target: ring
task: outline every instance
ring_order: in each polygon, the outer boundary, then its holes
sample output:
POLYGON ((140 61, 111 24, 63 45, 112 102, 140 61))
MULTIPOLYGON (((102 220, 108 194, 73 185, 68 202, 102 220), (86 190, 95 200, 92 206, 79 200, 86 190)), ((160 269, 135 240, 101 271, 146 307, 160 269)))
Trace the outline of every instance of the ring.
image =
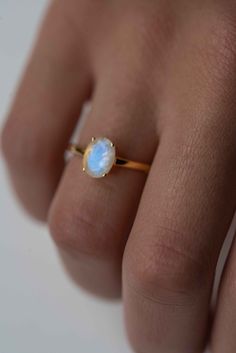
POLYGON ((108 138, 102 137, 97 138, 93 137, 91 141, 88 145, 86 149, 84 149, 73 143, 69 144, 67 151, 68 151, 75 155, 79 155, 83 157, 83 171, 93 178, 99 178, 104 177, 112 170, 113 166, 126 168, 140 171, 148 173, 150 169, 150 165, 133 161, 116 156, 116 147, 108 138))

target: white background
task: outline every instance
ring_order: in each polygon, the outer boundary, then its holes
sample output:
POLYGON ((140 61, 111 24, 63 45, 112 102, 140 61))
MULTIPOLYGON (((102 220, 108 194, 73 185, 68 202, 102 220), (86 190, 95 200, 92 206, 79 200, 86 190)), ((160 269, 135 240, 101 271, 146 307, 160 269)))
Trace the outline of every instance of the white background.
MULTIPOLYGON (((120 305, 100 301, 89 296, 76 288, 65 275, 49 237, 47 230, 35 224, 24 215, 16 203, 10 190, 3 163, 1 158, 0 163, 0 353, 130 353, 123 330, 122 313, 120 305)), ((23 66, 34 36, 36 28, 46 4, 46 0, 0 0, 0 124, 2 124, 23 66)))

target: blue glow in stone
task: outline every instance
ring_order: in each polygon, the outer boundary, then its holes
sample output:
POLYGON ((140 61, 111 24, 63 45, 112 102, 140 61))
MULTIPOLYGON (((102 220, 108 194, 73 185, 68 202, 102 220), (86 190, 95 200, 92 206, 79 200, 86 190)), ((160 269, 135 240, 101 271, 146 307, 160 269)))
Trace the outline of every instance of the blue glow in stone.
POLYGON ((106 138, 98 138, 100 139, 95 139, 89 146, 89 151, 86 157, 86 168, 85 168, 88 174, 94 177, 98 178, 103 176, 109 172, 113 165, 115 160, 115 149, 110 140, 106 138))

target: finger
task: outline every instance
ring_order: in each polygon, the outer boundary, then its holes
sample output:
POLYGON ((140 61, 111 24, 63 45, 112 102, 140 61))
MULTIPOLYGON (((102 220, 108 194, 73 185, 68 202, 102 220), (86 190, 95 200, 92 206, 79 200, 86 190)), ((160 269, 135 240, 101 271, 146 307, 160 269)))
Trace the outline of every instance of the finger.
MULTIPOLYGON (((170 65, 174 57, 175 66, 168 65, 169 71, 162 89, 163 98, 159 105, 160 112, 159 122, 162 122, 162 132, 158 149, 142 198, 136 218, 125 251, 123 263, 123 293, 127 326, 130 339, 137 352, 153 353, 158 351, 165 353, 199 353, 203 351, 208 328, 208 313, 215 268, 220 249, 233 216, 235 205, 235 181, 236 177, 235 162, 235 107, 232 103, 235 92, 231 79, 225 72, 231 64, 231 57, 227 51, 228 44, 222 59, 223 38, 218 38, 217 47, 208 44, 210 34, 203 38, 197 29, 197 37, 192 37, 195 28, 190 31, 193 45, 187 40, 188 34, 181 33, 181 52, 177 49, 169 55, 170 65), (207 56, 207 61, 202 59, 210 51, 211 55, 207 56), (207 81, 203 74, 207 70, 207 81)), ((199 28, 206 30, 206 22, 199 21, 199 28)))
POLYGON ((226 175, 223 161, 213 161, 210 156, 214 150, 214 146, 208 146, 200 147, 203 142, 198 135, 199 140, 190 147, 191 151, 186 156, 186 148, 174 143, 170 144, 170 136, 163 136, 158 151, 151 173, 148 180, 136 220, 127 244, 124 261, 124 295, 127 323, 130 338, 138 352, 155 352, 159 350, 163 352, 201 352, 206 337, 208 321, 208 309, 215 267, 221 243, 229 225, 233 212, 233 203, 230 197, 235 176, 231 174, 226 175), (193 149, 199 152, 193 154, 193 149))
MULTIPOLYGON (((229 257, 224 270, 219 292, 216 309, 216 313, 214 318, 214 322, 212 332, 212 336, 211 349, 213 353, 218 353, 222 352, 227 353, 234 353, 236 350, 236 341, 235 337, 236 319, 236 272, 235 268, 236 260, 236 243, 235 239, 232 248, 230 252, 229 257)), ((231 230, 235 231, 235 221, 231 230)))
MULTIPOLYGON (((78 158, 73 158, 67 167, 51 208, 49 221, 52 235, 58 245, 62 249, 61 253, 67 269, 75 281, 87 289, 97 294, 109 297, 120 295, 120 283, 121 261, 125 244, 134 219, 141 194, 147 176, 142 172, 116 168, 105 178, 95 180, 82 172, 82 161, 78 158)), ((141 162, 150 163, 156 147, 156 136, 152 120, 153 113, 151 109, 153 103, 147 93, 147 88, 143 86, 138 94, 123 77, 124 71, 121 75, 118 67, 109 71, 106 66, 106 70, 98 82, 94 98, 92 111, 85 124, 79 140, 82 146, 86 146, 93 136, 97 137, 102 136, 108 137, 116 146, 118 154, 133 160, 137 160, 141 162), (149 118, 149 124, 145 123, 149 118)), ((130 77, 131 68, 128 69, 130 77)))
POLYGON ((38 219, 45 220, 48 208, 64 166, 63 155, 65 147, 72 133, 82 106, 89 93, 91 82, 85 45, 81 33, 77 33, 68 22, 66 2, 54 2, 51 7, 42 27, 36 46, 13 105, 2 136, 2 143, 4 152, 16 192, 27 210, 38 219))

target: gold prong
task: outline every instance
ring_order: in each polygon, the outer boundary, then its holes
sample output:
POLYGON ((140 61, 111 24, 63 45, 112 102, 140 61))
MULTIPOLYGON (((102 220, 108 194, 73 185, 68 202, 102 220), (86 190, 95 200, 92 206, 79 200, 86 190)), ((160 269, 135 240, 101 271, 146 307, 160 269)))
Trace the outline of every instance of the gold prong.
POLYGON ((93 142, 97 139, 93 136, 91 140, 93 141, 91 142, 93 142))
POLYGON ((103 174, 102 177, 106 177, 107 175, 108 174, 103 174))
POLYGON ((83 167, 82 171, 83 170, 84 173, 86 171, 84 167, 83 167))
POLYGON ((111 143, 111 147, 115 147, 114 143, 111 143))

